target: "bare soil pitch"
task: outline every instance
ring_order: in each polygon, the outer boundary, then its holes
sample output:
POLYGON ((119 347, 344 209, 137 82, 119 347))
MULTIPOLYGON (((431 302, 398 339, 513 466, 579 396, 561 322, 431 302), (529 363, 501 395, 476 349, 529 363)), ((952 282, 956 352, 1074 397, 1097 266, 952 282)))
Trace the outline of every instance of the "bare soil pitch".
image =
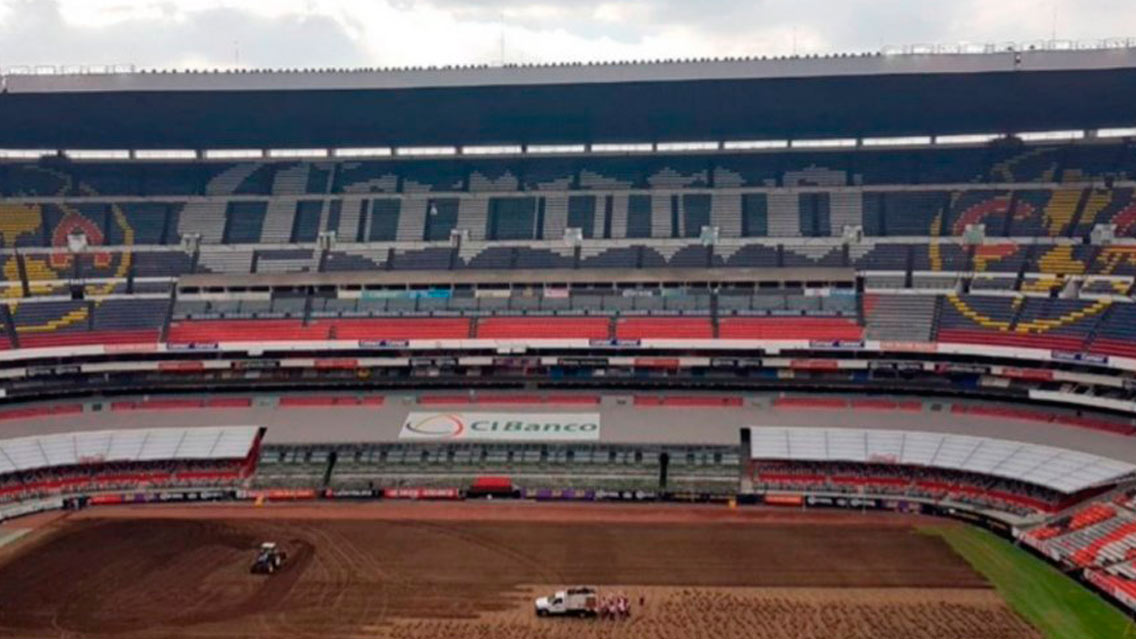
POLYGON ((70 519, 0 564, 0 637, 196 638, 383 637, 411 639, 434 637, 534 638, 645 637, 660 639, 694 637, 937 639, 1034 639, 1037 635, 1007 609, 976 573, 938 538, 922 535, 892 519, 856 520, 853 525, 736 518, 704 522, 677 511, 650 522, 621 520, 624 509, 531 509, 532 517, 502 517, 483 506, 451 505, 445 517, 431 517, 431 510, 406 509, 424 518, 392 516, 390 509, 371 519, 333 509, 245 509, 240 517, 213 519, 226 509, 150 509, 137 519, 126 509, 70 519), (579 582, 645 597, 648 605, 627 622, 534 619, 530 605, 533 594, 579 582), (259 541, 279 541, 290 554, 284 571, 272 577, 249 575, 248 568, 259 541))

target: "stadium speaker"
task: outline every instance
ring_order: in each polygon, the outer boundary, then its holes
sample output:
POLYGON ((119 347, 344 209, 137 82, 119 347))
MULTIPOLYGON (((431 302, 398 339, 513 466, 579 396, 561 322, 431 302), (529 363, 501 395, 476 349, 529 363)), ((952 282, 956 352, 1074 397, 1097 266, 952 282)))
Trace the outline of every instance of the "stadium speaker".
POLYGON ((660 492, 666 492, 668 471, 669 463, 669 453, 663 451, 659 456, 659 488, 660 492))

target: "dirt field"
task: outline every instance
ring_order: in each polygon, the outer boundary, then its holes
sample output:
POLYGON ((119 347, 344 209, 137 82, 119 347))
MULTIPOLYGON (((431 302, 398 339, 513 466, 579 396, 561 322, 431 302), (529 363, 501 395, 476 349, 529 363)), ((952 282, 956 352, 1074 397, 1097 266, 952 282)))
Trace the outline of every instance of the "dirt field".
POLYGON ((337 637, 532 639, 623 637, 657 639, 746 636, 761 639, 1034 639, 1038 635, 1009 611, 979 577, 939 539, 915 533, 907 519, 888 517, 812 517, 804 522, 780 513, 765 516, 714 509, 444 505, 427 506, 236 508, 98 509, 48 524, 39 535, 6 553, 0 568, 0 637, 229 638, 337 637), (531 597, 576 582, 629 594, 636 609, 630 622, 535 619, 531 597), (290 553, 285 571, 270 578, 247 573, 256 545, 262 540, 278 540, 290 553))

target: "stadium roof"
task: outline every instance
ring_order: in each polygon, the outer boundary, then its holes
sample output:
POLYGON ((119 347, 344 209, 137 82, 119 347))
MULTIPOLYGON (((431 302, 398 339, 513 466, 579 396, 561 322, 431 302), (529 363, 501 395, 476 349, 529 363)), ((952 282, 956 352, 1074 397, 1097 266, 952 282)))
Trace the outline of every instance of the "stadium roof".
POLYGON ((895 464, 930 467, 984 474, 1031 483, 1068 494, 1116 481, 1136 471, 1136 466, 1100 456, 1048 446, 1008 440, 930 432, 833 428, 826 429, 807 428, 760 427, 752 429, 751 455, 754 459, 895 464))
POLYGON ((90 463, 135 462, 173 460, 206 460, 241 459, 248 455, 258 432, 258 427, 252 426, 231 427, 165 428, 126 430, 109 430, 65 433, 0 440, 0 474, 90 463))
POLYGON ((155 72, 115 74, 6 75, 0 101, 0 116, 6 124, 0 136, 0 148, 151 149, 174 148, 279 148, 520 144, 898 136, 1121 127, 1136 124, 1129 105, 1136 102, 1136 48, 1079 51, 1033 51, 946 55, 876 55, 583 65, 520 66, 438 69, 200 73, 155 72))

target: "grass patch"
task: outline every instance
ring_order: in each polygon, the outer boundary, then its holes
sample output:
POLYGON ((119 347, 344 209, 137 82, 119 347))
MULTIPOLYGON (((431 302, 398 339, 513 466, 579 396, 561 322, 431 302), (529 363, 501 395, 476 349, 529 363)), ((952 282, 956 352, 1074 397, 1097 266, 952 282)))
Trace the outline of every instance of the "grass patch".
POLYGON ((939 536, 991 582, 1010 607, 1040 630, 1046 639, 1113 639, 1136 638, 1136 628, 1131 619, 1096 594, 1037 557, 990 532, 973 526, 958 525, 924 528, 921 532, 939 536))

